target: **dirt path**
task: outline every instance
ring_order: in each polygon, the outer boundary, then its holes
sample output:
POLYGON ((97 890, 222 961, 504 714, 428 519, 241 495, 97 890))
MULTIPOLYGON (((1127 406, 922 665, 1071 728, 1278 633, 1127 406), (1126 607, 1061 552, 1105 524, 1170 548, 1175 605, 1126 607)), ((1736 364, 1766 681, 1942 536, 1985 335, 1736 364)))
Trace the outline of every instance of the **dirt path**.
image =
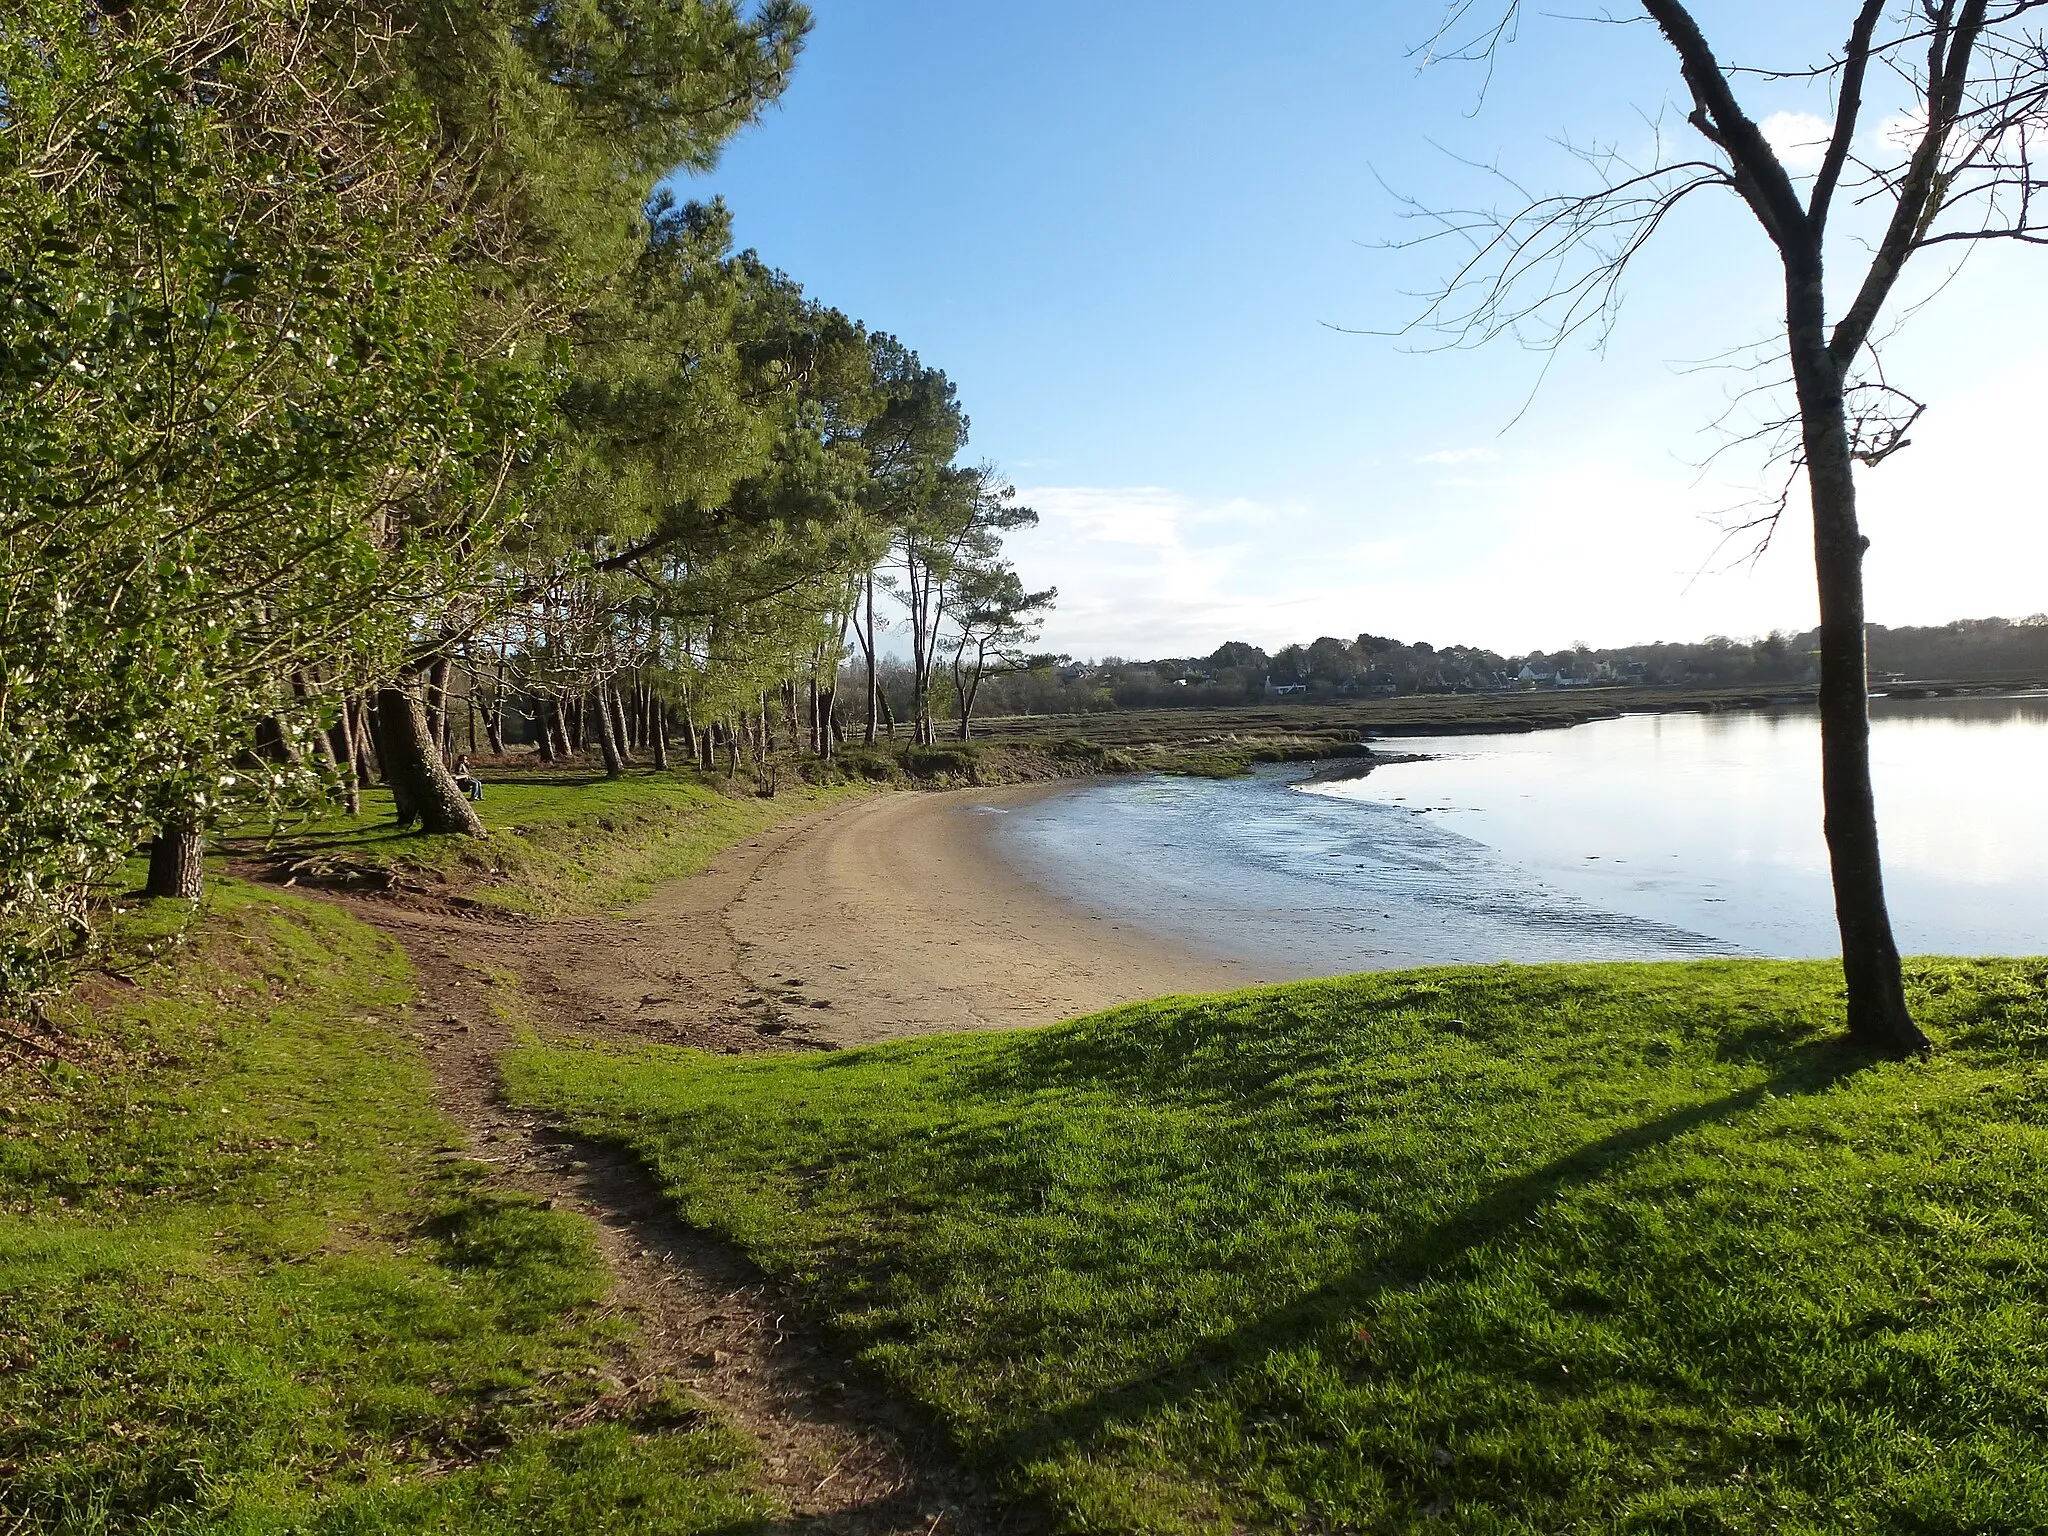
POLYGON ((1065 906, 988 857, 981 812, 1019 791, 876 795, 765 832, 623 916, 536 922, 489 916, 474 909, 370 897, 336 897, 402 943, 421 973, 416 1022, 444 1106, 466 1132, 470 1151, 512 1183, 587 1216, 618 1279, 617 1301, 640 1321, 638 1356, 622 1363, 610 1402, 622 1406, 660 1382, 679 1382, 715 1404, 761 1445, 765 1475, 791 1512, 790 1527, 863 1536, 1030 1531, 1037 1513, 1006 1505, 954 1459, 942 1436, 797 1323, 794 1303, 730 1246, 680 1225, 632 1159, 563 1135, 502 1103, 495 1062, 522 1020, 553 1034, 646 1039, 724 1052, 837 1048, 913 1033, 1042 1023, 1143 997, 1244 984, 1241 971, 1065 906))

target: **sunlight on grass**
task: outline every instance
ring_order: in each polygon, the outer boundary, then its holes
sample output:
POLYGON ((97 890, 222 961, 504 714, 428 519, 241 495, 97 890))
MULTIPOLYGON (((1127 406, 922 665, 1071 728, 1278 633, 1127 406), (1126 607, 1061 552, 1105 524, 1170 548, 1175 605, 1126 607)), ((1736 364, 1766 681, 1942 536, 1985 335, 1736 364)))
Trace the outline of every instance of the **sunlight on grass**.
POLYGON ((233 852, 262 850, 301 866, 308 881, 375 883, 385 872, 504 910, 540 917, 614 910, 645 898, 659 883, 699 871, 727 847, 774 825, 864 791, 860 785, 786 785, 773 797, 727 792, 714 784, 679 775, 636 772, 616 780, 582 774, 492 780, 481 808, 491 834, 485 839, 424 834, 394 826, 390 792, 366 791, 362 815, 330 817, 284 830, 267 841, 260 832, 240 832, 227 840, 233 852))
POLYGON ((0 1530, 11 1532, 691 1532, 758 1517, 748 1447, 682 1401, 643 1405, 631 1419, 564 1431, 550 1426, 599 1395, 623 1326, 600 1308, 609 1282, 585 1225, 525 1197, 491 1189, 476 1166, 447 1158, 452 1128, 433 1111, 425 1067, 398 1029, 412 985, 405 958, 373 931, 328 907, 218 881, 190 946, 127 981, 89 981, 31 1035, 9 1034, 0 1061, 0 1530))
POLYGON ((2020 1530, 2047 1525, 2048 1245, 2043 1238, 2048 962, 1918 961, 1908 968, 1916 1006, 1942 1046, 1933 1060, 1877 1064, 1838 1045, 1839 971, 1830 965, 1770 962, 1477 968, 1378 975, 1134 1006, 1048 1030, 916 1041, 852 1053, 736 1061, 673 1050, 525 1049, 507 1063, 513 1095, 644 1155, 689 1220, 732 1235, 771 1271, 811 1289, 818 1311, 1015 1490, 1046 1496, 1065 1526, 1098 1531, 1230 1528, 1513 1531, 2020 1530))

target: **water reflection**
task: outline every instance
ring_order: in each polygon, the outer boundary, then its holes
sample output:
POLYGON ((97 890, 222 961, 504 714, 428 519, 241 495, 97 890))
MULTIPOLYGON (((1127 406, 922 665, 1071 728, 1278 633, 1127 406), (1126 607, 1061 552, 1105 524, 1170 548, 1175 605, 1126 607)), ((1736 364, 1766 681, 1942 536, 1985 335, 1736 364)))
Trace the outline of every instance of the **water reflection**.
MULTIPOLYGON (((1007 855, 1088 905, 1138 919, 1280 975, 1429 962, 1736 953, 1827 954, 1835 944, 1820 823, 1817 718, 1809 707, 1707 715, 1632 716, 1561 731, 1403 741, 1400 747, 1436 756, 1339 784, 1298 784, 1299 773, 1265 773, 1248 782, 1142 781, 1054 797, 1004 820, 999 836, 1007 855)), ((2048 696, 1997 699, 1873 700, 1872 751, 1888 877, 1902 946, 1910 951, 2048 952, 2048 825, 2039 788, 2048 760, 2048 696)))

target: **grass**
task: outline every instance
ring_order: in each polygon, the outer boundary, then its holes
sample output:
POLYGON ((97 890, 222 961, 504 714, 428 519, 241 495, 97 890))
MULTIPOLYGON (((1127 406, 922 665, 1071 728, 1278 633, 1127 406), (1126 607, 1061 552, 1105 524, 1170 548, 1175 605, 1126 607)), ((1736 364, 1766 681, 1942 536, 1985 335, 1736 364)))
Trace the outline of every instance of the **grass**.
POLYGON ((727 791, 693 775, 637 771, 615 780, 596 774, 527 775, 491 781, 481 809, 491 834, 485 839, 426 835, 396 827, 389 791, 366 791, 362 815, 326 817, 268 839, 246 835, 228 839, 230 852, 262 852, 297 866, 307 882, 380 885, 395 880, 459 893, 484 905, 535 916, 556 916, 616 910, 645 898, 659 883, 696 872, 727 847, 780 822, 861 791, 859 784, 785 784, 774 797, 727 791))
MULTIPOLYGON (((623 1330, 602 1306, 608 1280, 587 1229, 577 1219, 489 1187, 477 1166, 454 1158, 420 1058, 399 1030, 412 982, 404 957, 377 934, 330 907, 217 881, 193 943, 130 974, 86 983, 34 1024, 8 1024, 0 1046, 0 1532, 27 1533, 487 1533, 692 1532, 748 1525, 770 1511, 754 1491, 750 1449, 683 1400, 660 1399, 625 1410, 610 1378, 623 1330)), ((172 916, 145 908, 131 942, 171 931, 172 916)))
POLYGON ((733 1061, 669 1049, 525 1048, 506 1063, 512 1093, 647 1159, 688 1219, 731 1235, 770 1270, 807 1288, 821 1317, 1018 1493, 1043 1497, 1063 1527, 1087 1531, 2018 1532, 2048 1527, 2048 961, 1919 961, 1910 967, 1913 1002, 1941 1047, 1929 1061, 1873 1062, 1839 1045, 1840 973, 1828 964, 1741 962, 1417 971, 1143 1004, 1040 1031, 930 1039, 850 1053, 733 1061))
POLYGON ((760 773, 750 764, 734 780, 685 769, 662 773, 638 768, 615 780, 598 773, 541 769, 489 779, 481 810, 490 834, 485 838, 429 835, 397 827, 389 790, 365 791, 361 815, 327 815, 271 834, 256 826, 233 829, 220 843, 226 852, 285 867, 304 884, 378 889, 409 885, 523 915, 550 917, 617 911, 645 898, 661 883, 696 872, 727 847, 781 822, 879 788, 948 788, 1016 783, 1171 766, 1173 754, 1125 754, 1080 741, 1045 743, 953 743, 921 748, 906 742, 841 748, 830 763, 795 756, 770 759, 776 794, 755 793, 760 773))

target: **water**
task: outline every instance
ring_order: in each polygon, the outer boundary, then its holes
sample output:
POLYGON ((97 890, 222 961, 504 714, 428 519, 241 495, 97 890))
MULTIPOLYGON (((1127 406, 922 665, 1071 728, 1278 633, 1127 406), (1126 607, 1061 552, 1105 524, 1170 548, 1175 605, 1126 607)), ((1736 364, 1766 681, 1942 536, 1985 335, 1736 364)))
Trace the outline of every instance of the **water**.
MULTIPOLYGON (((1383 766, 1361 780, 1314 784, 1301 769, 1265 770, 1244 781, 1149 779, 1092 786, 1011 810, 995 828, 999 849, 1037 879, 1092 909, 1139 922, 1277 977, 1430 963, 1833 953, 1836 947, 1818 790, 1818 720, 1810 707, 1716 714, 1642 715, 1523 735, 1402 740, 1385 745, 1433 760, 1383 766)), ((1873 700, 1873 768, 1893 919, 1905 952, 2048 954, 2048 694, 1993 699, 1873 700)))

